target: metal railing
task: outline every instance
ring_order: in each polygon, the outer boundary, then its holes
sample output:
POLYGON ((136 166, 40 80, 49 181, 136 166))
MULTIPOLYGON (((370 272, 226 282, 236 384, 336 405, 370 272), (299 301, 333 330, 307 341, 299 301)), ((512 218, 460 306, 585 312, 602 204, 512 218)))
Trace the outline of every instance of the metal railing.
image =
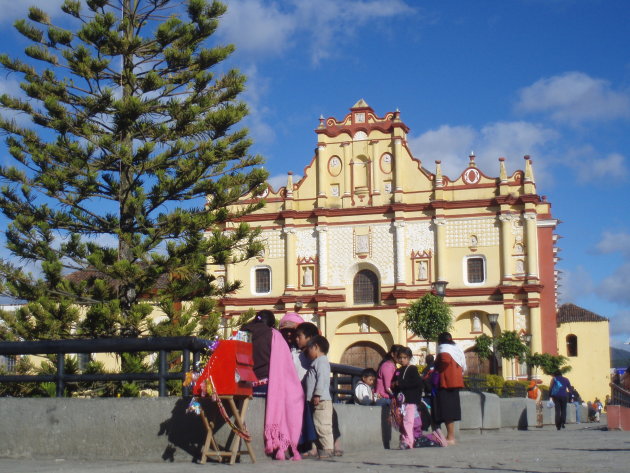
MULTIPOLYGON (((191 354, 193 366, 199 359, 200 355, 208 345, 209 341, 194 337, 164 337, 150 338, 114 338, 71 340, 56 340, 17 342, 0 342, 0 355, 8 356, 21 355, 56 355, 56 373, 37 375, 0 375, 0 383, 51 382, 56 383, 56 397, 63 397, 66 383, 77 382, 147 381, 157 381, 159 396, 167 396, 167 380, 183 380, 191 365, 191 354), (139 352, 158 352, 158 372, 83 374, 65 374, 65 356, 69 354, 94 353, 136 353, 139 352), (178 372, 168 372, 167 354, 174 351, 182 352, 182 370, 178 372)), ((184 388, 184 395, 188 390, 184 388)))
POLYGON ((610 405, 618 405, 624 407, 630 408, 630 391, 626 390, 621 386, 610 382, 611 392, 611 398, 610 405))
POLYGON ((496 394, 500 397, 504 398, 519 397, 525 397, 527 393, 527 388, 523 385, 514 383, 506 383, 500 386, 495 386, 488 384, 486 378, 473 376, 467 376, 464 378, 465 384, 465 388, 463 389, 473 392, 483 392, 496 394))
POLYGON ((361 374, 364 368, 353 367, 353 366, 331 363, 331 385, 330 389, 333 402, 352 402, 354 392, 354 388, 357 382, 361 379, 361 374))

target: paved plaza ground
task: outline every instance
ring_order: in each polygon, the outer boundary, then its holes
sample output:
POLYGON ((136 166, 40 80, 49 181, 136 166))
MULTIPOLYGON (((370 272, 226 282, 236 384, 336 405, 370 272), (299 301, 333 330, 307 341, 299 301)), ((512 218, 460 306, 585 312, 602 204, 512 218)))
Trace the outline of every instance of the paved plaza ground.
POLYGON ((620 472, 626 473, 630 471, 630 432, 603 430, 600 424, 574 424, 559 432, 551 426, 527 431, 508 430, 462 435, 457 446, 445 448, 424 448, 405 451, 376 449, 365 451, 346 452, 344 456, 332 461, 305 460, 300 462, 280 462, 263 459, 252 465, 246 457, 243 463, 232 466, 215 464, 210 462, 204 465, 180 463, 141 463, 105 461, 93 462, 70 461, 62 459, 40 460, 0 459, 0 472, 13 473, 168 473, 200 473, 206 471, 218 471, 236 473, 294 473, 385 472, 398 473, 420 471, 434 473, 486 472, 525 473, 561 472, 574 473, 601 472, 620 472))

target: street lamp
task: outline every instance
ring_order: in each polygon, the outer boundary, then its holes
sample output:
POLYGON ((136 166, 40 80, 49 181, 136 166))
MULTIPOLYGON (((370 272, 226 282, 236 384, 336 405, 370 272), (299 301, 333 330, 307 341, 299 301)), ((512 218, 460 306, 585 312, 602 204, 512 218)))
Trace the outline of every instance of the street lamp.
POLYGON ((492 334, 492 346, 493 350, 492 363, 492 374, 497 374, 498 370, 496 352, 495 333, 495 329, 499 318, 499 314, 495 313, 491 314, 488 314, 488 320, 491 328, 492 334))
POLYGON ((440 280, 433 282, 432 286, 437 296, 438 296, 443 299, 445 297, 445 293, 446 287, 448 283, 447 281, 440 280))

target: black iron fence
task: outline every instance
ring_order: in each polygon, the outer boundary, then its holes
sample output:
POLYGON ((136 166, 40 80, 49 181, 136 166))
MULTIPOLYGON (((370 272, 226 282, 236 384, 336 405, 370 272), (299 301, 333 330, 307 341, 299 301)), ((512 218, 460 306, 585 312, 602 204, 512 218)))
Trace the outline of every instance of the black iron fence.
POLYGON ((622 387, 616 384, 610 383, 611 391, 611 398, 610 405, 618 405, 624 407, 630 408, 630 391, 626 390, 622 387))
MULTIPOLYGON (((118 338, 75 340, 57 340, 18 342, 0 342, 0 358, 15 361, 15 357, 25 355, 56 355, 56 373, 52 374, 27 375, 11 374, 6 365, 4 367, 8 374, 0 375, 0 383, 36 383, 53 382, 56 386, 56 397, 63 397, 67 383, 84 382, 110 382, 157 381, 159 396, 167 396, 167 381, 172 380, 184 381, 185 374, 199 359, 201 354, 208 345, 209 341, 195 337, 152 337, 148 338, 118 338), (158 365, 157 372, 126 373, 72 374, 65 372, 65 355, 107 353, 118 355, 138 352, 158 354, 158 365), (182 356, 181 371, 170 372, 167 360, 168 354, 172 352, 181 352, 182 356)), ((334 402, 346 402, 352 399, 354 387, 360 378, 362 368, 332 363, 331 368, 331 393, 334 402)), ((183 387, 183 395, 189 395, 188 389, 183 387)))
MULTIPOLYGON (((31 382, 35 383, 52 382, 56 383, 56 397, 63 397, 66 385, 72 382, 157 381, 159 396, 167 396, 167 380, 183 380, 192 363, 196 363, 210 341, 194 337, 150 337, 148 338, 120 338, 69 340, 56 340, 17 342, 0 342, 0 355, 8 358, 20 355, 56 355, 56 374, 22 375, 9 374, 0 376, 0 383, 20 383, 31 382), (69 374, 65 372, 65 356, 71 354, 111 353, 119 355, 123 353, 138 353, 136 352, 158 353, 158 372, 125 373, 79 374, 69 374), (169 372, 167 357, 170 352, 182 352, 182 367, 180 372, 169 372)), ((183 394, 188 394, 185 388, 183 394)))
POLYGON ((353 367, 353 366, 331 363, 331 371, 332 375, 331 382, 331 395, 334 402, 352 402, 353 398, 354 387, 361 378, 361 374, 364 368, 353 367))

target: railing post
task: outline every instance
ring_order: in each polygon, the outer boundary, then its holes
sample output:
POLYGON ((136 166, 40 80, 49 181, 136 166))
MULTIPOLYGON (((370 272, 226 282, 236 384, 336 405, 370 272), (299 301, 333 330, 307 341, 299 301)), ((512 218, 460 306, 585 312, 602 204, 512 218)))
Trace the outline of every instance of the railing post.
POLYGON ((339 388, 338 379, 338 373, 334 372, 333 375, 333 384, 332 403, 336 403, 338 399, 338 392, 339 388))
POLYGON ((168 371, 167 366, 167 354, 166 350, 160 350, 159 353, 159 396, 164 398, 167 394, 166 381, 165 377, 168 371))
POLYGON ((56 386, 56 397, 64 397, 65 383, 64 377, 65 373, 65 353, 59 353, 57 356, 57 361, 56 365, 57 369, 56 386))
MULTIPOLYGON (((190 370, 190 350, 188 349, 184 349, 182 353, 182 368, 183 374, 185 377, 186 373, 190 370)), ((190 387, 184 387, 183 385, 182 391, 182 395, 185 396, 189 396, 190 394, 190 387)))

